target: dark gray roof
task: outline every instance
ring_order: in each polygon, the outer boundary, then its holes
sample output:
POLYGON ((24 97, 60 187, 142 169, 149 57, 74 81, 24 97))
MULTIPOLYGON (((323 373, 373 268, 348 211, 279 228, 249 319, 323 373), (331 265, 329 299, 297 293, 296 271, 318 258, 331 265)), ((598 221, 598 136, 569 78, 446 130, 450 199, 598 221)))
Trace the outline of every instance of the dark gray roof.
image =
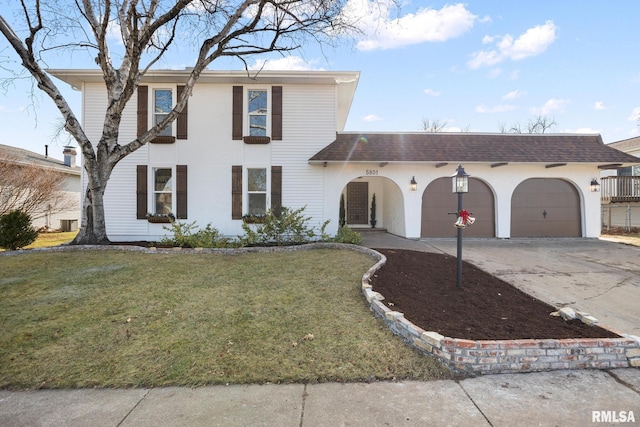
POLYGON ((56 170, 73 175, 80 175, 81 168, 77 166, 65 166, 64 161, 23 149, 6 145, 0 144, 0 158, 3 158, 13 160, 19 164, 27 164, 56 170))
POLYGON ((603 167, 614 165, 640 164, 640 159, 615 149, 604 144, 600 135, 562 134, 495 134, 463 133, 422 133, 338 133, 335 141, 310 158, 309 163, 338 162, 459 162, 498 163, 506 162, 555 164, 560 163, 593 163, 603 167))

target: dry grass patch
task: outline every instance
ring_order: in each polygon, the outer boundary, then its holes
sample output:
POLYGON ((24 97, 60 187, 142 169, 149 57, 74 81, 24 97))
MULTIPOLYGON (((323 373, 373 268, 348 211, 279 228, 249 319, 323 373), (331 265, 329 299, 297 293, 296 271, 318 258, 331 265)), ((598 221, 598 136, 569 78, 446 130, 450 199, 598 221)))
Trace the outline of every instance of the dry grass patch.
POLYGON ((374 261, 366 255, 354 251, 321 249, 308 251, 235 255, 209 254, 187 255, 148 254, 116 250, 31 253, 0 257, 0 320, 3 326, 0 335, 0 388, 125 387, 240 383, 350 381, 381 379, 438 379, 451 377, 449 373, 436 362, 409 348, 372 315, 360 292, 360 277, 374 261))

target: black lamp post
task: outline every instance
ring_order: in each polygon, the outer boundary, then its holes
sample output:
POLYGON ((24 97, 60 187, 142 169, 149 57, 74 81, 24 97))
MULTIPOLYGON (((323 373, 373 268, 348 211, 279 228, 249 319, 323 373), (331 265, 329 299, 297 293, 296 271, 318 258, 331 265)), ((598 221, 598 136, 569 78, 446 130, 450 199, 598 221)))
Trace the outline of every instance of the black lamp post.
MULTIPOLYGON (((458 195, 458 202, 457 211, 459 215, 462 210, 462 194, 469 192, 468 187, 469 175, 465 172, 463 167, 459 164, 455 173, 452 177, 452 191, 458 195)), ((462 250, 462 227, 458 227, 457 234, 457 287, 461 289, 462 250)))

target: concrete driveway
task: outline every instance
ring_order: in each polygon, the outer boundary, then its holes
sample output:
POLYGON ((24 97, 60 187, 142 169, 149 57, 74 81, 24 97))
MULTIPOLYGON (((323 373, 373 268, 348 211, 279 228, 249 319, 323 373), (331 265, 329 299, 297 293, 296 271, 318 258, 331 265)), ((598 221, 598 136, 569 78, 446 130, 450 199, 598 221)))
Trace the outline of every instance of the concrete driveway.
MULTIPOLYGON (((463 259, 508 282, 528 293, 558 308, 566 306, 590 313, 604 325, 626 334, 640 336, 640 247, 633 246, 596 239, 511 239, 507 240, 491 239, 463 239, 463 259)), ((405 249, 422 250, 456 255, 457 239, 437 239, 409 240, 382 233, 364 233, 365 245, 371 247, 403 248, 402 241, 406 242, 405 249)), ((464 267, 462 274, 464 287, 464 267)))

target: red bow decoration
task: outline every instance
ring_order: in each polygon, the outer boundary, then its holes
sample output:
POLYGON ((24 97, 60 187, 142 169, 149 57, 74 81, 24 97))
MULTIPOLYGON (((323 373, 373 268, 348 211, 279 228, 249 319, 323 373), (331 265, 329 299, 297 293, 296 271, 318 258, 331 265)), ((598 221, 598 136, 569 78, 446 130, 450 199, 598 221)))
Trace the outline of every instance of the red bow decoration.
POLYGON ((458 212, 458 216, 463 219, 461 220, 466 224, 470 216, 469 212, 466 210, 463 209, 458 212))
POLYGON ((455 227, 460 228, 464 228, 467 226, 471 225, 475 222, 475 218, 471 217, 468 211, 463 209, 459 211, 458 212, 458 218, 456 222, 454 224, 455 227))

